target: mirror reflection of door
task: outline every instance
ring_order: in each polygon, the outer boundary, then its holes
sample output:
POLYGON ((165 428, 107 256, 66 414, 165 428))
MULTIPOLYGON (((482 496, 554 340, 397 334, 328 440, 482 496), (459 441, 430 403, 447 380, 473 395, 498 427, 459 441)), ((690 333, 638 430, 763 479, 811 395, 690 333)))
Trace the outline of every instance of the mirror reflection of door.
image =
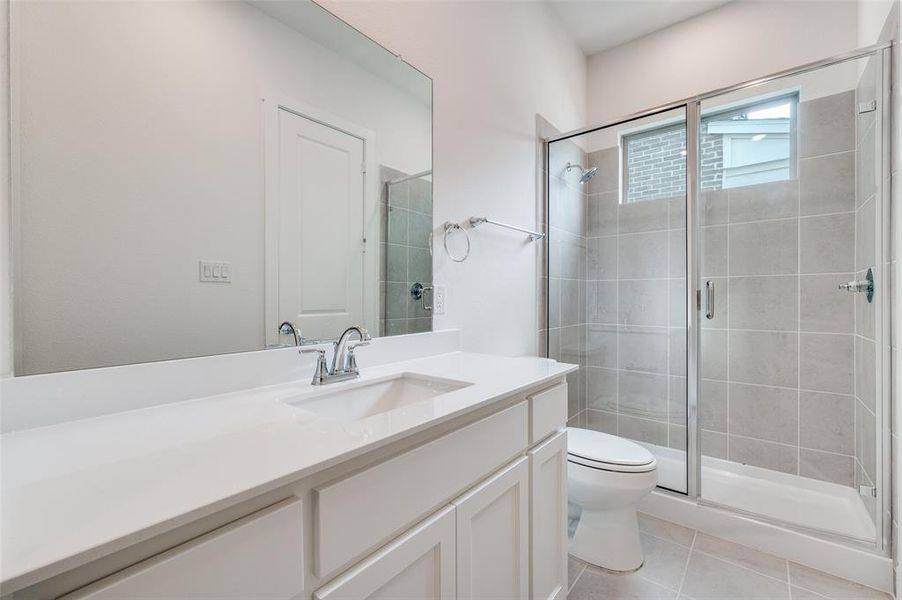
MULTIPOLYGON (((285 110, 279 109, 279 250, 278 289, 279 321, 291 321, 297 326, 301 335, 308 339, 334 338, 349 324, 364 324, 364 140, 343 131, 285 110)), ((278 324, 268 324, 271 329, 278 324)))

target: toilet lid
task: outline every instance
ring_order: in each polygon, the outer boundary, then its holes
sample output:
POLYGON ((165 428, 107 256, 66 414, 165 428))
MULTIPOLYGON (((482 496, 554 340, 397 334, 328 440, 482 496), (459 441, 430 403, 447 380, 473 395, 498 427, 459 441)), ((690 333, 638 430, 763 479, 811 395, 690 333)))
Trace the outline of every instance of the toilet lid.
POLYGON ((651 452, 642 446, 630 440, 601 432, 571 427, 567 429, 568 435, 568 455, 581 459, 580 463, 587 461, 609 465, 629 467, 640 467, 655 463, 655 457, 651 452))

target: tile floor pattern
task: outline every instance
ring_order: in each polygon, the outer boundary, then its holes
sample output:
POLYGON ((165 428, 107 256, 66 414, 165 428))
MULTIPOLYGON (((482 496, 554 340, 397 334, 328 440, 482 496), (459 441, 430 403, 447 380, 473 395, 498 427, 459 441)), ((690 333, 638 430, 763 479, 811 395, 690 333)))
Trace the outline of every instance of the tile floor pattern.
POLYGON ((743 546, 640 513, 640 530, 645 559, 644 566, 634 573, 616 574, 585 564, 573 557, 569 558, 569 600, 673 599, 688 600, 811 600, 824 598, 838 600, 891 599, 888 594, 743 546))

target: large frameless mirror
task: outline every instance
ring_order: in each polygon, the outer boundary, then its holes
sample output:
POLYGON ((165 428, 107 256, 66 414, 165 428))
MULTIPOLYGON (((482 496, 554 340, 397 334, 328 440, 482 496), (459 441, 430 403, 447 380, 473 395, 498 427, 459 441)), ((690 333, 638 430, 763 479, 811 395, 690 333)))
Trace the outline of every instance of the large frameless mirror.
POLYGON ((432 171, 432 80, 312 2, 180 2, 60 2, 36 0, 11 2, 13 201, 15 224, 15 375, 24 375, 252 350, 296 343, 284 321, 292 322, 302 342, 336 337, 347 325, 365 325, 375 336, 431 330, 430 297, 414 299, 409 291, 417 284, 431 289, 432 171))

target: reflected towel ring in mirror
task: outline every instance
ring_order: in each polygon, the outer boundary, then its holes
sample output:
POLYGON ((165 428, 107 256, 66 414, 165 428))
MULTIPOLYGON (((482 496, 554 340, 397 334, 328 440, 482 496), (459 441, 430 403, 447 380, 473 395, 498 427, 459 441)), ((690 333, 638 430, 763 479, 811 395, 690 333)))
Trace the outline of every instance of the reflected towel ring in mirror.
POLYGON ((445 252, 452 261, 457 262, 463 262, 469 257, 471 246, 469 236, 466 230, 458 224, 449 221, 444 223, 444 239, 443 244, 445 252), (462 233, 465 237, 466 245, 466 250, 462 255, 456 256, 450 251, 448 244, 449 239, 454 232, 462 233))

